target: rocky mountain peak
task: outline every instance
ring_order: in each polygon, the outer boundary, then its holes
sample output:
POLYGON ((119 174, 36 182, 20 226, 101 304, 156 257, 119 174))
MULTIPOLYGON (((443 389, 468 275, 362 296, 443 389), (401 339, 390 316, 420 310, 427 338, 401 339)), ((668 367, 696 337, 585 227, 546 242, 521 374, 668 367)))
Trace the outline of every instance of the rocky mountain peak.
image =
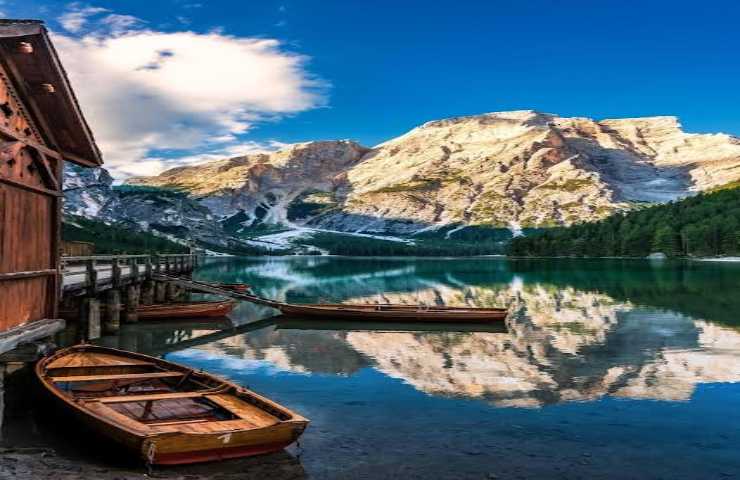
POLYGON ((240 231, 264 224, 370 234, 414 235, 420 232, 440 232, 447 237, 470 225, 510 229, 517 234, 522 227, 546 227, 600 219, 612 213, 644 203, 669 201, 740 179, 740 140, 729 135, 684 133, 676 116, 596 120, 584 117, 566 117, 530 110, 520 110, 433 120, 370 149, 348 140, 318 141, 293 144, 275 152, 257 153, 203 164, 170 169, 157 176, 128 179, 127 184, 171 188, 188 195, 211 214, 215 221, 226 221, 240 231))

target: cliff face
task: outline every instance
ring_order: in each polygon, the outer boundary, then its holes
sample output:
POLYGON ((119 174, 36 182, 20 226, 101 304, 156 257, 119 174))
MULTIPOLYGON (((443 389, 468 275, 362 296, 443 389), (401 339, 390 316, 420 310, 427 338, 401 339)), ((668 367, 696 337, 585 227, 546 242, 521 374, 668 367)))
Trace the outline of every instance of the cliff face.
POLYGON ((149 191, 121 190, 113 188, 113 180, 104 168, 84 169, 69 164, 65 168, 64 183, 64 205, 63 209, 65 216, 80 216, 105 222, 123 224, 134 230, 150 232, 180 242, 194 242, 217 249, 231 250, 249 247, 241 240, 228 235, 209 209, 184 193, 164 191, 159 192, 149 191))
POLYGON ((172 169, 156 177, 130 179, 131 184, 183 188, 222 219, 243 210, 245 227, 260 222, 354 232, 412 234, 420 230, 449 229, 468 224, 510 228, 551 226, 596 220, 640 202, 664 202, 740 179, 740 140, 727 135, 686 134, 673 116, 598 121, 585 118, 567 118, 530 111, 492 113, 430 122, 370 150, 348 141, 301 143, 275 153, 240 157, 199 166, 172 169))
POLYGON ((333 192, 341 188, 346 182, 346 172, 358 163, 368 149, 349 141, 326 141, 295 144, 274 153, 243 156, 196 166, 171 169, 155 177, 133 178, 128 180, 127 184, 166 187, 186 191, 218 216, 224 219, 242 210, 247 217, 245 223, 250 224, 257 221, 274 224, 289 224, 288 208, 299 196, 313 192, 333 192))

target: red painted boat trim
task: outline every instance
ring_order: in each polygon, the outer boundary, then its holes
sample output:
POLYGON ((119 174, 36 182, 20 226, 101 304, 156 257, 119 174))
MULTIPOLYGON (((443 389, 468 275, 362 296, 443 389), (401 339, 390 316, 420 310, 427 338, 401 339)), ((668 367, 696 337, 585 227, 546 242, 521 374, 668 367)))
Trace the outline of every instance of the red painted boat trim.
POLYGON ((283 442, 279 443, 255 445, 251 446, 242 446, 187 452, 172 453, 166 454, 156 454, 153 463, 161 465, 172 465, 196 463, 214 461, 259 455, 281 451, 293 442, 283 442))

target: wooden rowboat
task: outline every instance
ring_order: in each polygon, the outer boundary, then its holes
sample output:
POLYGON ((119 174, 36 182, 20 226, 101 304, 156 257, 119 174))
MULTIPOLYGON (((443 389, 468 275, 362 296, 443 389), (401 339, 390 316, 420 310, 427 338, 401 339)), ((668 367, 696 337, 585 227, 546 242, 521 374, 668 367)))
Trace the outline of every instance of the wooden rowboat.
POLYGON ((92 345, 78 345, 60 351, 37 362, 35 372, 43 387, 56 402, 94 430, 134 452, 149 464, 184 464, 248 456, 278 451, 297 440, 309 423, 307 419, 276 403, 249 390, 204 372, 141 354, 92 345))
POLYGON ((233 300, 210 302, 194 302, 163 304, 149 305, 142 305, 137 307, 138 319, 143 320, 173 318, 191 318, 222 317, 231 312, 238 303, 233 300))
POLYGON ((215 287, 240 293, 245 293, 250 291, 251 285, 240 283, 215 283, 214 285, 215 287))
POLYGON ((453 322, 457 321, 472 322, 486 322, 504 320, 508 314, 508 310, 504 308, 477 308, 413 305, 369 304, 280 304, 276 306, 285 316, 316 317, 327 319, 400 321, 443 322, 453 322))

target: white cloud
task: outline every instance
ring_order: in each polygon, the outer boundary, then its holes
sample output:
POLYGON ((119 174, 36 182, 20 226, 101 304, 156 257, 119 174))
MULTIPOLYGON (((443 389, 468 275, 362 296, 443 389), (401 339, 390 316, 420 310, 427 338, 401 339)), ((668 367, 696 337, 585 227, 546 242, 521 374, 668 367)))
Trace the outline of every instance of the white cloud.
MULTIPOLYGON (((275 151, 289 145, 278 141, 265 142, 247 141, 214 149, 170 159, 162 157, 148 157, 139 161, 122 165, 115 170, 119 177, 138 176, 146 176, 159 173, 167 169, 179 166, 186 166, 199 164, 257 153, 263 153, 275 151)), ((209 139, 210 143, 219 143, 218 137, 209 139)))
POLYGON ((58 21, 67 31, 75 33, 81 31, 85 24, 88 22, 89 18, 98 14, 109 11, 107 9, 99 7, 84 6, 78 3, 73 3, 68 6, 69 10, 59 17, 58 21))
MULTIPOLYGON (((157 154, 158 150, 181 150, 186 164, 197 155, 191 154, 217 144, 223 145, 221 158, 229 155, 229 149, 239 149, 238 136, 248 131, 256 122, 275 120, 281 117, 324 105, 327 84, 306 71, 307 57, 286 51, 279 41, 271 39, 236 37, 220 33, 164 32, 141 28, 142 20, 125 15, 109 14, 92 22, 91 16, 109 12, 95 7, 76 5, 75 10, 60 17, 60 23, 75 35, 56 33, 53 38, 109 169, 117 177, 157 173, 174 163, 157 154)), ((244 148, 254 149, 256 144, 248 142, 244 148)))

